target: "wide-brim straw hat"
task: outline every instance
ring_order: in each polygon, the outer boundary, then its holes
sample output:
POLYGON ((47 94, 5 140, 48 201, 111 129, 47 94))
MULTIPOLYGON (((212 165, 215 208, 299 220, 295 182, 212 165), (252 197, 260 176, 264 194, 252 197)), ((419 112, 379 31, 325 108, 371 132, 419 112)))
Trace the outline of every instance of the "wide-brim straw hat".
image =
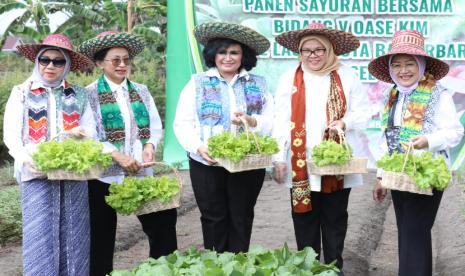
POLYGON ((108 31, 99 34, 93 38, 83 42, 79 47, 79 52, 80 52, 88 57, 93 60, 96 53, 104 49, 118 47, 122 47, 127 49, 129 54, 130 58, 133 58, 141 52, 144 48, 146 43, 144 39, 140 36, 124 32, 117 33, 117 32, 108 31))
POLYGON ((33 62, 35 62, 37 56, 40 50, 45 47, 54 47, 59 48, 68 52, 71 60, 70 70, 73 71, 79 70, 84 71, 93 67, 93 62, 85 56, 75 51, 70 39, 64 35, 58 34, 53 34, 44 38, 43 42, 38 44, 28 44, 18 45, 17 47, 19 54, 20 54, 33 62))
POLYGON ((299 46, 301 39, 307 36, 312 35, 321 35, 327 37, 331 43, 333 47, 335 55, 341 55, 356 50, 360 46, 360 42, 353 34, 346 32, 334 29, 328 29, 324 24, 315 22, 308 25, 302 29, 290 31, 282 33, 275 38, 276 42, 288 49, 296 53, 299 53, 299 46))
POLYGON ((396 32, 393 37, 391 50, 386 54, 378 57, 374 59, 369 63, 368 68, 369 71, 373 76, 382 81, 390 83, 394 83, 389 72, 389 61, 392 56, 398 54, 404 54, 422 56, 424 57, 426 61, 425 72, 432 74, 435 79, 438 80, 446 76, 449 70, 449 65, 442 61, 427 54, 424 49, 424 37, 420 32, 413 30, 402 30, 396 32))
POLYGON ((209 22, 198 25, 194 29, 194 34, 196 38, 201 44, 206 45, 210 39, 219 38, 226 38, 234 40, 246 45, 250 48, 254 50, 257 55, 259 55, 268 50, 270 46, 269 40, 264 36, 252 29, 248 27, 242 25, 230 23, 222 22, 209 22))

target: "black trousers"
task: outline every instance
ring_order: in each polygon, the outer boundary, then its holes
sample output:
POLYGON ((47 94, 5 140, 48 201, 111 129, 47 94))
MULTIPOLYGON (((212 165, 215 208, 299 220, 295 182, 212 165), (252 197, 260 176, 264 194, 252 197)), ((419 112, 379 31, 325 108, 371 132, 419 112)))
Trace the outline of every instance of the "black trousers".
MULTIPOLYGON (((91 233, 90 260, 90 276, 102 276, 110 273, 113 269, 113 257, 115 246, 115 241, 117 221, 117 216, 115 210, 106 204, 104 197, 109 194, 109 187, 110 185, 97 180, 88 181, 89 198, 91 233)), ((161 256, 170 254, 177 249, 176 229, 177 213, 176 208, 163 211, 137 216, 142 225, 142 229, 148 237, 150 249, 149 256, 153 258, 157 258, 161 256)))
POLYGON ((412 193, 392 190, 391 192, 396 218, 398 230, 399 269, 399 276, 408 276, 412 275, 419 276, 432 276, 432 249, 431 232, 443 193, 442 191, 433 190, 433 196, 423 195, 412 193))
POLYGON ((344 244, 348 223, 348 214, 347 210, 349 197, 351 189, 347 188, 336 192, 331 193, 311 192, 311 197, 312 211, 305 213, 298 213, 292 212, 292 216, 297 244, 298 250, 301 250, 308 246, 312 247, 319 256, 321 252, 321 244, 323 244, 324 262, 329 263, 336 260, 338 268, 342 269, 343 265, 342 253, 344 248, 344 244))
POLYGON ((235 173, 231 173, 221 167, 208 166, 194 160, 190 159, 190 174, 194 193, 201 215, 201 222, 205 249, 213 249, 220 253, 226 251, 235 253, 248 251, 250 242, 254 216, 254 208, 258 196, 264 181, 265 169, 254 170, 235 173))

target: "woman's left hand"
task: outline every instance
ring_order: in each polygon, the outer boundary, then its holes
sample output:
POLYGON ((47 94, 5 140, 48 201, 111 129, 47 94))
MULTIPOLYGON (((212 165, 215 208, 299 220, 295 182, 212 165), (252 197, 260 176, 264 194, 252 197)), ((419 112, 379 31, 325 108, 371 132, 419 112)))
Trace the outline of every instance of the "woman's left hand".
POLYGON ((345 131, 345 122, 342 120, 336 120, 332 122, 328 125, 329 132, 333 135, 337 135, 338 133, 338 129, 345 131))
POLYGON ((154 160, 154 146, 150 143, 146 143, 143 148, 142 157, 143 162, 146 163, 153 162, 154 160))
POLYGON ((234 116, 231 121, 232 123, 236 125, 240 125, 242 124, 241 117, 246 121, 248 126, 251 127, 255 127, 257 126, 257 122, 255 118, 246 114, 243 112, 234 112, 234 116))
POLYGON ((428 148, 429 144, 428 143, 427 137, 424 135, 419 135, 410 139, 410 140, 413 144, 413 147, 416 149, 421 149, 428 148))
POLYGON ((65 131, 66 134, 75 138, 79 139, 85 137, 86 135, 81 128, 82 127, 77 126, 70 130, 65 131))

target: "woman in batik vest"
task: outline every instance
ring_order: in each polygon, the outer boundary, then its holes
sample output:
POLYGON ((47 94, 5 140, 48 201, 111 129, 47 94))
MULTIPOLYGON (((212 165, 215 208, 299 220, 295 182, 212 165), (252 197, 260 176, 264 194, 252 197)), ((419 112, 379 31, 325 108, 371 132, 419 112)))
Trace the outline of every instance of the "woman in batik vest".
POLYGON ((174 122, 174 132, 179 142, 188 153, 191 179, 195 197, 201 214, 201 221, 205 248, 214 249, 219 252, 248 252, 254 216, 254 207, 264 181, 265 169, 252 170, 232 173, 221 167, 215 166, 216 160, 209 155, 207 143, 209 137, 223 131, 235 131, 241 117, 245 119, 251 130, 267 134, 271 132, 273 101, 267 92, 264 78, 247 72, 256 66, 257 56, 269 49, 269 41, 263 36, 251 29, 240 25, 219 22, 199 24, 194 30, 197 40, 204 45, 203 55, 208 71, 194 75, 181 92, 174 122))
MULTIPOLYGON (((282 75, 275 96, 275 115, 273 135, 278 141, 280 152, 274 156, 274 178, 279 183, 286 183, 291 190, 292 214, 298 250, 310 245, 319 254, 323 243, 324 261, 328 264, 336 259, 338 268, 342 269, 343 263, 342 254, 347 228, 348 215, 347 208, 351 188, 362 184, 362 177, 358 175, 336 176, 320 176, 308 174, 306 161, 312 148, 328 138, 340 142, 337 133, 338 129, 344 130, 350 145, 356 138, 357 130, 364 129, 368 120, 367 105, 364 100, 367 96, 365 90, 353 69, 340 63, 338 56, 352 51, 358 48, 360 43, 352 34, 337 30, 329 29, 319 23, 312 23, 303 29, 283 33, 276 37, 276 42, 298 54, 299 63, 297 67, 290 70, 282 75)), ((358 154, 361 150, 354 147, 354 154, 358 154)))
POLYGON ((23 275, 87 275, 89 270, 89 218, 87 181, 49 180, 36 168, 31 157, 38 144, 53 139, 61 139, 68 134, 78 138, 84 135, 95 136, 95 126, 85 89, 71 84, 64 79, 70 71, 85 70, 91 66, 92 62, 84 56, 74 51, 70 40, 65 36, 57 34, 46 37, 41 44, 18 45, 18 53, 35 63, 32 75, 23 83, 14 87, 5 108, 4 123, 4 142, 14 160, 15 176, 21 188, 21 194, 23 238, 23 275))
MULTIPOLYGON (((391 51, 387 54, 379 57, 369 63, 369 72, 378 79, 388 83, 394 83, 385 92, 385 100, 381 121, 386 146, 389 153, 398 152, 405 152, 407 144, 413 143, 414 149, 430 151, 437 155, 441 154, 446 158, 446 162, 450 164, 448 150, 459 143, 463 135, 463 130, 450 93, 436 81, 448 74, 449 66, 444 62, 430 56, 424 51, 424 38, 421 33, 411 30, 403 30, 395 33, 393 38, 391 51)), ((391 192, 396 218, 398 230, 399 262, 399 275, 403 276, 412 275, 425 276, 432 275, 432 255, 431 232, 440 203, 443 192, 433 189, 433 196, 393 190, 391 192)), ((373 192, 373 198, 378 202, 383 202, 387 191, 380 186, 382 172, 378 170, 378 179, 373 192)))
MULTIPOLYGON (((91 223, 91 248, 90 252, 91 260, 90 266, 92 275, 107 275, 113 270, 113 259, 117 221, 117 216, 115 210, 105 203, 105 198, 109 193, 109 187, 112 182, 121 183, 126 175, 148 176, 153 175, 153 170, 143 164, 150 164, 154 159, 155 151, 162 134, 162 126, 160 116, 147 86, 129 80, 127 76, 130 72, 132 59, 144 49, 146 43, 141 37, 126 33, 104 32, 91 39, 84 42, 80 47, 79 51, 94 61, 103 74, 94 82, 88 86, 90 104, 97 124, 98 139, 103 142, 105 151, 111 152, 114 163, 103 175, 100 179, 89 181, 89 199, 91 223)), ((176 229, 177 213, 175 208, 137 216, 142 225, 142 229, 148 237, 150 249, 149 256, 155 258, 172 253, 177 248, 176 229)))

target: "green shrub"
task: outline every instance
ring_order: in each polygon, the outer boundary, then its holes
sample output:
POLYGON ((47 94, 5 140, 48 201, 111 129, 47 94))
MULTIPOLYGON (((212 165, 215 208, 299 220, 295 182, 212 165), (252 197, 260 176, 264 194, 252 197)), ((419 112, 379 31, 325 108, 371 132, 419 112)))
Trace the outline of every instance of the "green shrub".
POLYGON ((0 246, 8 242, 16 241, 20 239, 22 234, 20 195, 19 186, 13 186, 0 190, 0 246))

